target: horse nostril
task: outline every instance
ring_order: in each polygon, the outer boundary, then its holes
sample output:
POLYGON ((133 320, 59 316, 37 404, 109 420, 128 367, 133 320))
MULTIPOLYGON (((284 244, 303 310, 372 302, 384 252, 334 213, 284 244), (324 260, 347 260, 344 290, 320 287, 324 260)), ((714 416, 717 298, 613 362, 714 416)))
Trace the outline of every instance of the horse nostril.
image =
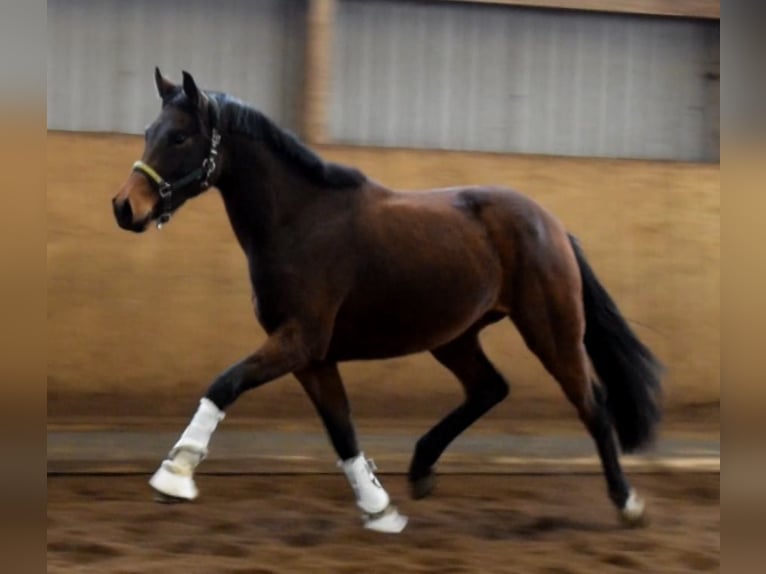
POLYGON ((118 202, 117 200, 113 200, 113 208, 115 217, 119 223, 128 224, 132 223, 132 210, 129 201, 125 200, 118 202))

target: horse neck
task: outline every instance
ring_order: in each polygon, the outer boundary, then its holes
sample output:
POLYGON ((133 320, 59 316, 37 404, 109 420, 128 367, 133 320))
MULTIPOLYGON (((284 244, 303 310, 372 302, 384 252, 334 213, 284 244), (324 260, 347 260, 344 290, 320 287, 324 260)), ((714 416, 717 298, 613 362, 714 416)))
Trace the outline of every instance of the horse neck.
POLYGON ((298 176, 291 173, 288 168, 265 143, 240 136, 227 138, 229 143, 224 150, 224 167, 218 185, 234 232, 241 246, 248 254, 271 243, 277 231, 295 219, 311 202, 312 193, 317 192, 298 176))

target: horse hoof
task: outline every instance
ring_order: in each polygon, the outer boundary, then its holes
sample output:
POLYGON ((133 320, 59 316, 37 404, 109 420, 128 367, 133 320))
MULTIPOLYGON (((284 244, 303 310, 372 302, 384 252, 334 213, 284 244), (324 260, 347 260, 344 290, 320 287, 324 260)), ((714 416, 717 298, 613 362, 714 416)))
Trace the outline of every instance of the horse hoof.
POLYGON ((424 498, 431 494, 435 486, 436 480, 436 474, 431 470, 427 475, 411 481, 410 482, 411 497, 416 500, 424 498))
POLYGON ((620 518, 624 525, 631 528, 643 527, 647 525, 648 521, 645 510, 645 502, 631 489, 628 499, 623 507, 619 511, 620 518))
POLYGON ((175 504, 185 503, 190 501, 188 499, 171 496, 165 494, 156 490, 154 490, 153 500, 158 503, 170 505, 175 504))
POLYGON ((151 478, 149 483, 156 493, 155 501, 169 503, 188 501, 194 500, 198 495, 198 490, 191 474, 182 470, 170 460, 165 460, 151 478))
POLYGON ((403 531, 406 526, 408 521, 407 517, 399 513, 395 506, 389 505, 386 509, 374 515, 364 515, 364 528, 383 533, 399 533, 403 531))

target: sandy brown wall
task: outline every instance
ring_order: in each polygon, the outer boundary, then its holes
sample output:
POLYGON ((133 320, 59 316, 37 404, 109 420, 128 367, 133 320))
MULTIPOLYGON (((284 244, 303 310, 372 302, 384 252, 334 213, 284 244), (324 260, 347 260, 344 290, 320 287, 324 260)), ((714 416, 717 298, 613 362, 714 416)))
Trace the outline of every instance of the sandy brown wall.
MULTIPOLYGON (((136 236, 116 228, 109 201, 142 149, 142 140, 135 137, 48 133, 48 381, 50 421, 81 417, 187 415, 215 374, 256 347, 265 337, 253 318, 243 256, 234 241, 218 194, 212 191, 185 207, 165 230, 136 236)), ((672 416, 682 416, 703 404, 718 404, 720 384, 719 323, 719 250, 720 166, 626 161, 569 159, 427 151, 366 149, 331 146, 318 150, 326 158, 353 164, 387 185, 405 189, 474 183, 505 184, 531 195, 555 213, 581 239, 595 269, 639 334, 669 366, 666 397, 672 416)), ((342 369, 358 416, 437 416, 462 396, 459 387, 427 354, 392 361, 349 364, 342 369)), ((525 348, 510 322, 491 327, 483 338, 491 358, 513 383, 512 399, 492 413, 494 419, 528 415, 536 409, 552 413, 569 411, 559 390, 525 348)), ((231 411, 234 416, 311 415, 311 409, 291 378, 287 378, 244 397, 231 411)))

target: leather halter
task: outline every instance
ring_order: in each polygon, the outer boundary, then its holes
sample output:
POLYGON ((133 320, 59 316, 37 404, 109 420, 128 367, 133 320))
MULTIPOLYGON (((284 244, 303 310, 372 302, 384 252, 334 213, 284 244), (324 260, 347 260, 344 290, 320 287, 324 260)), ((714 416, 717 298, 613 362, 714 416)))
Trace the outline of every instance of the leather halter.
MULTIPOLYGON (((156 170, 141 160, 135 161, 131 169, 145 175, 155 187, 162 203, 162 210, 157 220, 157 228, 161 229, 170 219, 172 215, 172 193, 198 180, 200 184, 199 194, 210 187, 210 178, 216 169, 221 137, 216 127, 212 127, 211 142, 209 153, 203 161, 201 166, 188 174, 170 183, 162 178, 156 170)), ((216 105, 210 99, 209 104, 212 111, 213 126, 218 121, 216 105)))

